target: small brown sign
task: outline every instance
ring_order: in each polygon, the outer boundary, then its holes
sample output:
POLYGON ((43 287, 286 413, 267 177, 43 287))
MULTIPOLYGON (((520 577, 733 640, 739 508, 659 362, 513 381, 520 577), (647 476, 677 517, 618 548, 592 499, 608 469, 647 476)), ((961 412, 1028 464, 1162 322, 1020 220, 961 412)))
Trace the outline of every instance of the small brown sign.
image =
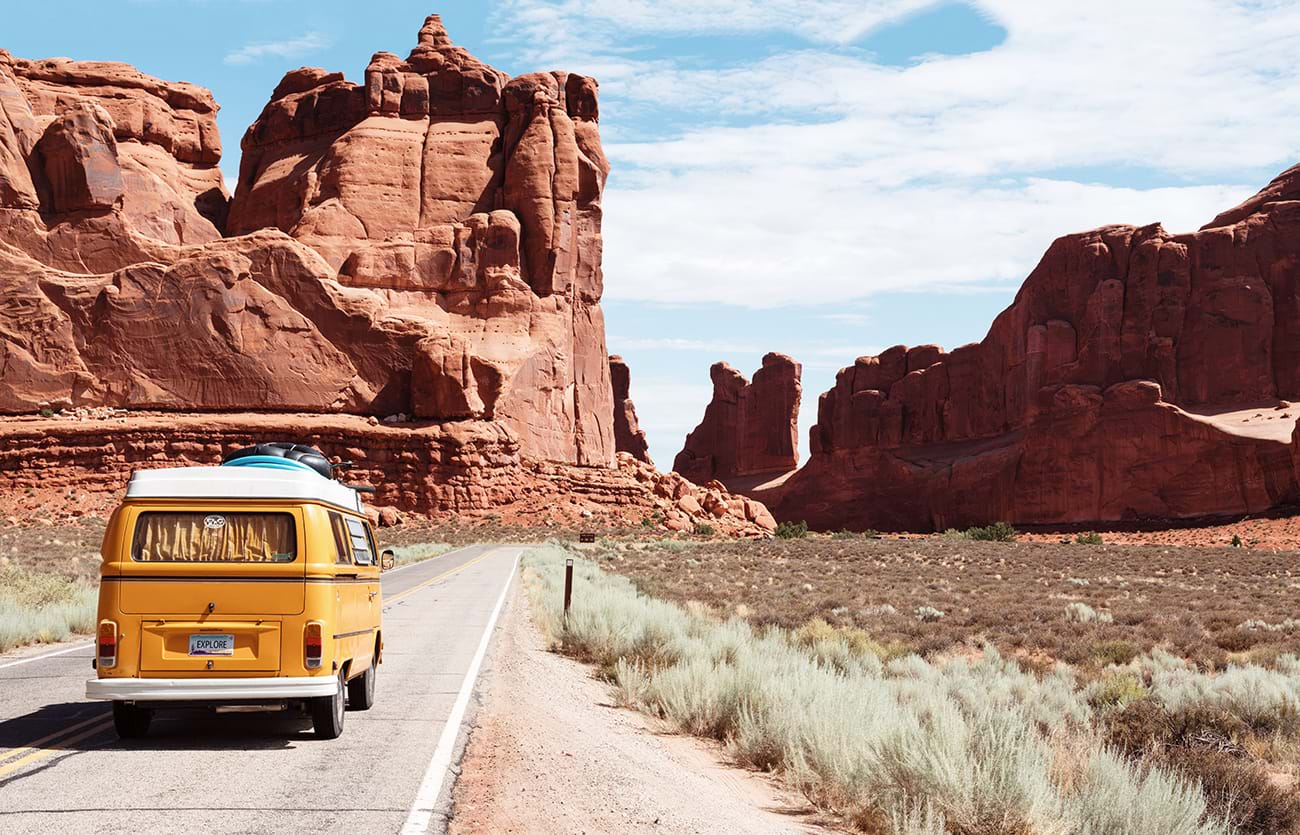
POLYGON ((596 534, 592 532, 581 532, 579 535, 579 542, 583 544, 596 543, 596 534))

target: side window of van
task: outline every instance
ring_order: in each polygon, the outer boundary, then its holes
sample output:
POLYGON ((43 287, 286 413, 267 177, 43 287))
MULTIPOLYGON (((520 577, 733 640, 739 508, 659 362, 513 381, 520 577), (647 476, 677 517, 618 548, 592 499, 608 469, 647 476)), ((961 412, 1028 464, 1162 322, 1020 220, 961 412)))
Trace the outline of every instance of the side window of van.
POLYGON ((349 517, 346 521, 349 532, 353 555, 357 564, 369 565, 374 562, 373 551, 365 525, 360 521, 349 517))
POLYGON ((350 535, 341 515, 330 511, 330 522, 336 546, 336 563, 347 565, 352 564, 350 544, 350 535))

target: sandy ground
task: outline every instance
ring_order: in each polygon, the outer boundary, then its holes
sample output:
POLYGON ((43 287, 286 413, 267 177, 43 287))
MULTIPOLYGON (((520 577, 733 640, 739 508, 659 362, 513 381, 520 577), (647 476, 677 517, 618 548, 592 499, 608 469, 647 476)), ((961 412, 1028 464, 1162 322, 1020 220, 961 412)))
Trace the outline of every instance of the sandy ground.
POLYGON ((628 833, 632 832, 766 835, 828 832, 812 822, 812 811, 761 775, 725 765, 716 749, 694 739, 660 732, 645 716, 610 705, 609 688, 591 677, 588 667, 545 650, 541 636, 531 622, 520 583, 516 585, 493 646, 488 674, 481 686, 485 702, 477 714, 454 794, 449 833, 628 833))

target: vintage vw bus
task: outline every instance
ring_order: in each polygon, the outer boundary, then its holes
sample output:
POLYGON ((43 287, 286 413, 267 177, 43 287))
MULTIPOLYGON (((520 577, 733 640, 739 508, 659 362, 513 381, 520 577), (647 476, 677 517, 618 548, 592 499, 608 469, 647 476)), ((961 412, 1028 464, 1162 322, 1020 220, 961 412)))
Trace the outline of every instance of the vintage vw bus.
POLYGON ((319 738, 334 739, 342 732, 345 707, 364 711, 372 705, 383 644, 379 556, 357 491, 333 479, 329 461, 309 446, 264 443, 230 455, 221 466, 145 470, 132 475, 124 501, 110 519, 103 542, 96 659, 97 678, 87 682, 87 698, 112 701, 116 729, 123 738, 144 735, 157 709, 184 707, 307 710, 319 738))

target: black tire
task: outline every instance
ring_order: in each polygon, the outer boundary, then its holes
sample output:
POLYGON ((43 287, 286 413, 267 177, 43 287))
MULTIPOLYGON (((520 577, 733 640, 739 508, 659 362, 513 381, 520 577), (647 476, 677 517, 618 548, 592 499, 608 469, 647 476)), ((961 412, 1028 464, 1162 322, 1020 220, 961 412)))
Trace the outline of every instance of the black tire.
POLYGON ((116 731, 121 739, 134 739, 144 737, 147 733, 153 717, 153 711, 120 701, 114 701, 112 705, 113 718, 116 731))
POLYGON ((253 455, 279 457, 305 464, 326 478, 333 478, 333 471, 330 462, 320 451, 311 446, 286 442, 268 442, 232 451, 223 457, 223 464, 253 455))
POLYGON ((351 710, 362 711, 370 709, 374 703, 377 672, 376 667, 376 662, 373 658, 371 663, 363 674, 349 682, 347 686, 347 707, 351 710))
POLYGON ((343 731, 345 708, 345 683, 342 672, 339 673, 336 692, 332 696, 313 698, 310 705, 310 710, 315 736, 320 739, 329 740, 338 738, 343 731))

